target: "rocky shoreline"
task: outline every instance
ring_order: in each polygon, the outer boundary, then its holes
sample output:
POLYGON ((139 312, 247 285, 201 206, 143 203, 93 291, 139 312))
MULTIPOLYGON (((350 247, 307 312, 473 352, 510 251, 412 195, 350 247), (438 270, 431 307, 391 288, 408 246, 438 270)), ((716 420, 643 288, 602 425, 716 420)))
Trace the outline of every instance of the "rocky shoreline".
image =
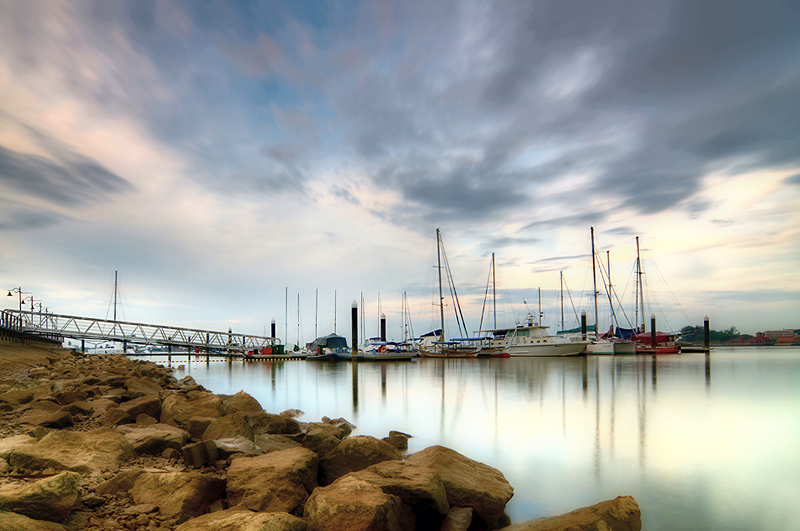
POLYGON ((501 528, 509 531, 575 529, 640 530, 640 510, 633 497, 620 497, 563 515, 510 524, 504 510, 514 491, 500 471, 439 445, 406 456, 408 434, 393 431, 382 438, 350 434, 354 426, 342 418, 300 423, 301 411, 267 413, 253 397, 241 391, 233 396, 210 393, 188 376, 179 381, 163 366, 118 355, 85 355, 59 348, 0 342, 0 500, 0 531, 110 530, 191 531, 224 529, 228 531, 413 530, 472 531, 501 528))

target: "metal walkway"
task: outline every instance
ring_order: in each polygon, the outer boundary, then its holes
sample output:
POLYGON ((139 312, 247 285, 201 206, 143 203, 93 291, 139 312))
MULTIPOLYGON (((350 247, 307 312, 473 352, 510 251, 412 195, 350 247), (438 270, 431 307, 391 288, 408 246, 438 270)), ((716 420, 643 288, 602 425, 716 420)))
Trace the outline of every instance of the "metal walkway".
POLYGON ((51 338, 68 338, 82 340, 116 341, 125 344, 159 345, 192 348, 225 353, 232 351, 242 351, 274 346, 281 343, 278 338, 150 324, 111 320, 47 313, 28 312, 16 310, 3 310, 0 316, 0 327, 19 332, 51 338))

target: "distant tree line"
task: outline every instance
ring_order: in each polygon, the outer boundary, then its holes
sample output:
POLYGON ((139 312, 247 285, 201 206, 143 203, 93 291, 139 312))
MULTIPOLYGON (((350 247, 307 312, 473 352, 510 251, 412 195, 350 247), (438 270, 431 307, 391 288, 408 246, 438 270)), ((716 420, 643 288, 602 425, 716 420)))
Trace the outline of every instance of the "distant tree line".
MULTIPOLYGON (((720 331, 711 329, 709 332, 711 342, 722 342, 737 338, 749 339, 753 337, 752 335, 744 334, 739 334, 736 327, 732 325, 729 329, 720 331)), ((681 341, 692 342, 704 342, 704 327, 702 326, 686 326, 681 329, 681 341)))

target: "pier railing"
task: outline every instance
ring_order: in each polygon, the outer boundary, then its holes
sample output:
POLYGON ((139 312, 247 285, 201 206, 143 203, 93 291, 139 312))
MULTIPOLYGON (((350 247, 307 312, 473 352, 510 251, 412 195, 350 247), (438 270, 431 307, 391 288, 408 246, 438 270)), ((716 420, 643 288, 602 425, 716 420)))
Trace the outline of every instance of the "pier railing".
POLYGON ((117 321, 59 314, 30 312, 14 310, 5 310, 0 317, 0 326, 23 333, 33 334, 48 337, 56 337, 86 340, 115 341, 136 344, 174 346, 210 350, 248 350, 274 346, 280 344, 279 338, 151 324, 123 321, 117 321))

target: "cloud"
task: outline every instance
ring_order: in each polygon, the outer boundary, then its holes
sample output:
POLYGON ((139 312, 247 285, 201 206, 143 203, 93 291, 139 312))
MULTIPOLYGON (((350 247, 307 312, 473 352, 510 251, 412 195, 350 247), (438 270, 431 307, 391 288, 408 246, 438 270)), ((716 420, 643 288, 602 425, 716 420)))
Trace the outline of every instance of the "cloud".
POLYGON ((41 198, 60 205, 69 206, 108 200, 110 196, 134 190, 132 184, 91 158, 76 152, 56 140, 29 128, 30 135, 43 150, 47 153, 48 157, 23 153, 0 146, 0 181, 30 196, 41 198))

